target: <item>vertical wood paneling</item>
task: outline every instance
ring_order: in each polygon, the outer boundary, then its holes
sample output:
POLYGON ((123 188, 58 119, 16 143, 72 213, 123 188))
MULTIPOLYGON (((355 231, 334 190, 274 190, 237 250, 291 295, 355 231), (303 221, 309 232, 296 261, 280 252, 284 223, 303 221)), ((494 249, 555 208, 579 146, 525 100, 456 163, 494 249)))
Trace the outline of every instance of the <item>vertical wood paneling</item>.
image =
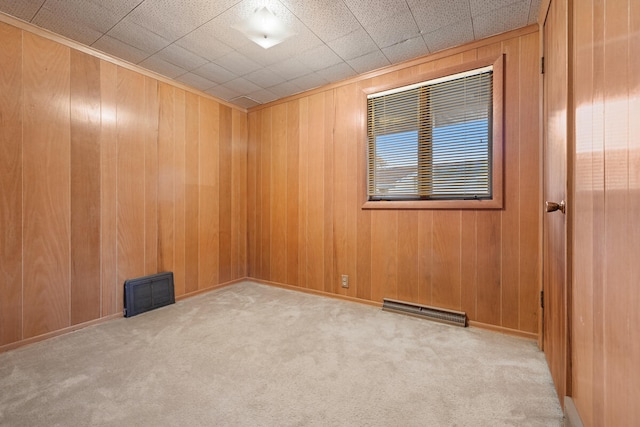
POLYGON ((0 121, 2 125, 0 171, 0 351, 23 340, 118 313, 123 308, 123 281, 161 270, 173 270, 177 296, 247 275, 247 114, 141 74, 14 27, 0 23, 3 48, 0 53, 0 121))
POLYGON ((101 313, 100 258, 100 213, 101 162, 100 151, 101 122, 100 69, 99 59, 71 49, 70 110, 71 202, 71 324, 77 324, 99 318, 101 313))
POLYGON ((234 109, 232 112, 232 120, 233 124, 231 145, 232 149, 233 178, 232 191, 232 256, 231 263, 234 270, 233 279, 243 278, 247 276, 247 237, 248 233, 247 229, 248 225, 247 210, 248 195, 247 190, 248 184, 247 180, 248 176, 247 161, 247 140, 248 136, 247 121, 247 114, 234 109))
POLYGON ((271 161, 272 139, 271 134, 272 124, 271 120, 272 110, 261 112, 261 131, 260 152, 261 156, 259 181, 260 201, 260 220, 259 224, 260 230, 260 249, 258 250, 259 256, 261 279, 270 280, 271 274, 271 270, 270 259, 272 247, 271 242, 271 194, 272 190, 271 183, 271 161))
POLYGON ((258 158, 257 154, 258 144, 258 123, 259 117, 258 113, 248 113, 248 136, 252 136, 251 144, 247 144, 247 245, 248 243, 247 251, 248 275, 251 277, 258 277, 256 269, 258 264, 257 251, 258 246, 257 241, 257 208, 258 204, 257 189, 257 166, 258 158))
POLYGON ((117 289, 119 282, 117 272, 117 168, 118 164, 117 151, 117 128, 116 124, 117 108, 118 66, 101 60, 100 65, 101 91, 101 127, 100 132, 101 180, 101 308, 101 316, 107 316, 116 313, 116 305, 117 289))
POLYGON ((334 202, 333 195, 333 179, 334 167, 333 162, 335 119, 335 106, 334 91, 328 91, 324 93, 325 98, 324 111, 324 120, 323 129, 325 129, 322 145, 324 149, 324 170, 321 175, 324 177, 323 192, 317 195, 323 194, 324 200, 324 235, 323 239, 324 247, 323 261, 324 265, 324 276, 322 289, 329 292, 336 288, 338 281, 334 271, 334 253, 333 249, 334 235, 333 224, 334 220, 333 209, 334 202))
POLYGON ((506 208, 501 215, 502 238, 501 243, 502 274, 501 281, 501 310, 502 314, 501 325, 513 329, 519 329, 519 308, 520 298, 519 294, 520 244, 520 200, 521 194, 519 190, 520 179, 520 158, 519 153, 521 144, 519 140, 520 136, 520 58, 520 39, 511 39, 503 43, 503 50, 506 64, 504 80, 505 92, 512 95, 504 99, 504 121, 510 124, 505 130, 504 166, 506 175, 519 178, 504 181, 504 201, 506 208))
POLYGON ((218 253, 219 263, 219 274, 218 283, 224 283, 229 282, 232 278, 231 254, 232 250, 231 238, 232 220, 232 197, 230 189, 232 188, 232 119, 231 108, 226 106, 219 106, 220 113, 219 120, 220 125, 219 160, 219 188, 225 190, 218 193, 219 209, 219 249, 218 253))
POLYGON ((501 264, 500 252, 501 244, 501 237, 500 216, 490 211, 478 211, 477 216, 477 280, 477 320, 481 322, 496 325, 501 325, 501 284, 500 280, 501 264))
POLYGON ((145 151, 144 164, 145 172, 144 176, 145 184, 145 191, 144 195, 145 205, 145 274, 154 274, 158 272, 158 180, 159 173, 158 156, 158 122, 159 118, 158 81, 145 76, 144 83, 144 108, 142 118, 142 123, 139 123, 143 128, 145 151))
POLYGON ((22 150, 23 92, 22 59, 23 55, 21 30, 0 22, 0 38, 3 42, 3 47, 0 51, 0 104, 0 148, 2 152, 0 156, 0 222, 0 311, 0 346, 20 340, 22 336, 22 297, 23 293, 22 270, 22 183, 23 165, 22 150))
POLYGON ((287 213, 286 217, 287 221, 287 275, 285 283, 290 284, 295 286, 299 285, 299 278, 298 271, 299 265, 298 261, 299 253, 298 249, 299 241, 299 148, 298 142, 300 137, 300 105, 298 100, 287 103, 287 209, 287 213))
POLYGON ((433 211, 423 210, 419 212, 417 235, 419 239, 418 257, 419 277, 418 302, 421 304, 432 305, 432 287, 433 257, 434 253, 433 246, 433 211))
POLYGON ((392 211, 381 210, 372 213, 371 228, 371 300, 378 302, 382 302, 383 298, 398 299, 398 293, 397 275, 398 257, 398 212, 392 211))
POLYGON ((434 211, 433 216, 433 249, 432 272, 432 285, 431 300, 433 305, 460 310, 461 286, 461 225, 460 221, 461 213, 454 211, 434 211))
POLYGON ((272 126, 271 139, 270 167, 271 171, 269 212, 270 220, 270 257, 269 261, 270 267, 270 280, 279 283, 285 283, 287 279, 287 196, 287 163, 287 105, 283 103, 273 108, 271 119, 272 126))
POLYGON ((146 120, 140 121, 141 117, 146 119, 145 108, 145 77, 123 68, 118 68, 117 107, 117 250, 118 282, 116 298, 117 312, 123 309, 123 284, 125 280, 145 275, 145 235, 146 223, 145 174, 146 120))
POLYGON ((198 289, 208 288, 219 283, 219 202, 218 198, 219 192, 219 104, 207 99, 202 99, 200 103, 200 136, 199 159, 200 180, 199 191, 200 204, 199 217, 200 221, 199 240, 200 244, 199 255, 199 282, 198 289))
MULTIPOLYGON (((174 189, 174 210, 175 214, 174 225, 174 260, 173 264, 174 280, 174 290, 176 295, 183 295, 185 291, 186 269, 186 190, 185 188, 186 180, 186 100, 184 90, 176 88, 174 92, 174 158, 174 166, 175 170, 173 187, 174 189)), ((160 174, 165 171, 161 167, 160 174)))
POLYGON ((397 298, 403 301, 419 301, 419 262, 416 262, 416 257, 419 252, 419 236, 416 232, 419 228, 419 212, 415 211, 402 211, 398 213, 398 242, 397 277, 398 283, 397 298))
MULTIPOLYGON (((309 97, 304 97, 299 102, 299 121, 300 125, 299 142, 299 182, 298 235, 298 280, 301 287, 309 287, 308 263, 308 250, 309 246, 308 233, 308 220, 309 168, 309 97)), ((252 145, 250 140, 249 147, 252 145)))
POLYGON ((462 288, 461 299, 461 310, 467 313, 469 319, 477 319, 477 295, 478 291, 477 278, 478 265, 477 264, 477 212, 473 211, 463 211, 461 214, 461 281, 462 288))
MULTIPOLYGON (((605 223, 605 249, 607 260, 604 279, 610 286, 605 287, 604 304, 614 309, 604 309, 604 348, 608 349, 605 359, 605 389, 607 393, 605 404, 605 425, 631 425, 635 423, 629 418, 631 405, 637 405, 638 396, 631 391, 638 386, 628 381, 629 373, 638 368, 624 350, 625 344, 637 339, 637 330, 633 333, 629 323, 631 311, 638 309, 629 305, 632 285, 629 266, 638 260, 638 253, 632 257, 628 250, 628 235, 631 225, 629 214, 629 156, 628 146, 629 136, 628 71, 629 54, 638 55, 629 51, 628 1, 610 1, 605 3, 605 50, 604 54, 605 70, 604 104, 605 178, 606 203, 604 207, 605 223)), ((640 375, 636 374, 635 379, 640 379, 640 375)), ((638 219, 636 211, 634 222, 638 219)))
POLYGON ((23 239, 24 263, 23 338, 32 337, 69 326, 70 322, 70 133, 70 49, 30 33, 23 33, 24 51, 23 62, 24 78, 23 165, 23 239))
POLYGON ((175 112, 174 108, 175 102, 174 93, 175 89, 168 84, 160 83, 158 89, 159 115, 159 123, 157 155, 158 159, 157 216, 157 246, 158 250, 157 263, 157 272, 174 271, 174 255, 175 237, 174 233, 175 217, 175 183, 176 179, 174 135, 175 131, 175 112))
MULTIPOLYGON (((353 142, 349 138, 349 129, 353 127, 352 122, 336 120, 332 159, 335 170, 333 177, 333 232, 334 236, 333 245, 333 269, 337 277, 330 283, 330 287, 334 293, 346 294, 348 290, 341 287, 340 278, 343 274, 349 274, 348 267, 348 261, 349 255, 347 247, 348 227, 347 221, 348 201, 348 160, 347 156, 349 145, 353 142)), ((347 117, 352 113, 349 109, 348 101, 351 97, 347 87, 342 87, 335 90, 336 106, 336 117, 347 117)))
POLYGON ((306 197, 307 207, 306 217, 307 221, 307 246, 306 250, 307 254, 306 266, 308 287, 317 290, 324 290, 325 270, 325 243, 330 244, 332 242, 325 242, 325 194, 324 190, 325 154, 325 116, 326 112, 325 103, 326 102, 324 92, 309 97, 308 133, 307 162, 308 176, 307 193, 306 197))
POLYGON ((186 122, 185 139, 185 165, 186 169, 185 178, 185 215, 186 219, 185 230, 185 293, 195 292, 199 286, 200 234, 200 217, 199 194, 200 184, 199 180, 200 166, 199 160, 200 154, 200 99, 195 95, 187 92, 185 111, 186 122))
POLYGON ((519 252, 519 322, 518 329, 529 332, 536 332, 538 327, 540 268, 539 228, 540 214, 540 155, 539 138, 540 134, 539 121, 539 106, 530 100, 538 98, 538 87, 530 82, 538 80, 539 52, 539 38, 537 34, 522 36, 520 45, 519 106, 520 142, 519 157, 520 171, 518 183, 520 221, 519 226, 520 243, 519 252))

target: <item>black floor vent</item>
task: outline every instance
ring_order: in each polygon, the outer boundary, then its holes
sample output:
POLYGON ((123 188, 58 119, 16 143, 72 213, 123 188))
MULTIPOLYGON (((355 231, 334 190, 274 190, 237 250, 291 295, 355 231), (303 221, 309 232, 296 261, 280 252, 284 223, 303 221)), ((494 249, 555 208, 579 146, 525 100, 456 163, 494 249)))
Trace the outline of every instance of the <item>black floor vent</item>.
POLYGON ((124 286, 124 317, 129 317, 164 306, 175 303, 173 272, 165 272, 157 274, 133 279, 126 280, 124 286))
POLYGON ((467 327, 467 322, 466 313, 427 306, 388 299, 383 299, 383 310, 418 316, 441 322, 458 326, 467 327))

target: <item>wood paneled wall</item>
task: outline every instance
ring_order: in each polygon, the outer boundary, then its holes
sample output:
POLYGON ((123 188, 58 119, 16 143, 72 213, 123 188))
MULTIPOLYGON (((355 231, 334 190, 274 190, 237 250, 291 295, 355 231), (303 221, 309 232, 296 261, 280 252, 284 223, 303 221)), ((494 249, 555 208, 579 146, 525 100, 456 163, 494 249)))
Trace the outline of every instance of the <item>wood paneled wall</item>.
POLYGON ((247 117, 246 113, 27 31, 0 22, 0 127, 0 348, 122 312, 124 279, 163 271, 174 271, 176 296, 188 294, 247 276, 246 235, 247 117))
POLYGON ((316 91, 249 111, 248 214, 249 276, 260 280, 380 303, 384 297, 466 311, 471 321, 537 336, 540 282, 540 222, 539 69, 538 33, 534 28, 517 34, 509 34, 412 63, 403 68, 316 91), (362 90, 407 77, 498 54, 505 54, 505 137, 505 208, 501 210, 436 210, 402 211, 364 210, 366 169, 366 107, 362 90), (341 274, 349 275, 349 289, 340 288, 341 274))
POLYGON ((635 0, 573 1, 573 32, 575 65, 574 82, 575 128, 574 180, 575 184, 572 315, 572 398, 585 426, 640 425, 640 313, 640 228, 638 221, 640 214, 640 56, 640 3, 635 0))

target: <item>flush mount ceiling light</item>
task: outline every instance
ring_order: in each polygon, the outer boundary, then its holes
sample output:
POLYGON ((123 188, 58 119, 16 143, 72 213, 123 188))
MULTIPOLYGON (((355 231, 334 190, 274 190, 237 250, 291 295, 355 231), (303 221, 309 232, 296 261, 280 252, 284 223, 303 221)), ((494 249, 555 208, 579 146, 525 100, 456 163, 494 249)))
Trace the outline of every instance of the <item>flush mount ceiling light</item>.
POLYGON ((267 7, 262 7, 257 9, 250 17, 233 27, 241 32, 248 38, 262 47, 267 49, 280 43, 294 34, 285 27, 282 21, 275 16, 267 7))

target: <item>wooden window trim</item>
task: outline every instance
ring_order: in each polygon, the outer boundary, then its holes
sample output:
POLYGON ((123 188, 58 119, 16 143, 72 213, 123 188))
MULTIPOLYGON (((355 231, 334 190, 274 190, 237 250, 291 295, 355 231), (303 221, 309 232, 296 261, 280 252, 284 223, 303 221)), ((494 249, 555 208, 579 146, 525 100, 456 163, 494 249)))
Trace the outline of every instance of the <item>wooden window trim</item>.
MULTIPOLYGON (((489 200, 424 200, 390 201, 381 200, 373 201, 366 200, 362 205, 362 209, 449 209, 453 210, 466 209, 502 209, 504 196, 504 139, 504 54, 497 57, 481 59, 452 67, 399 80, 392 83, 367 88, 363 90, 363 101, 366 106, 367 95, 447 76, 491 65, 493 66, 493 112, 492 135, 492 192, 493 198, 489 200)), ((366 169, 369 163, 366 161, 362 163, 366 169)))

